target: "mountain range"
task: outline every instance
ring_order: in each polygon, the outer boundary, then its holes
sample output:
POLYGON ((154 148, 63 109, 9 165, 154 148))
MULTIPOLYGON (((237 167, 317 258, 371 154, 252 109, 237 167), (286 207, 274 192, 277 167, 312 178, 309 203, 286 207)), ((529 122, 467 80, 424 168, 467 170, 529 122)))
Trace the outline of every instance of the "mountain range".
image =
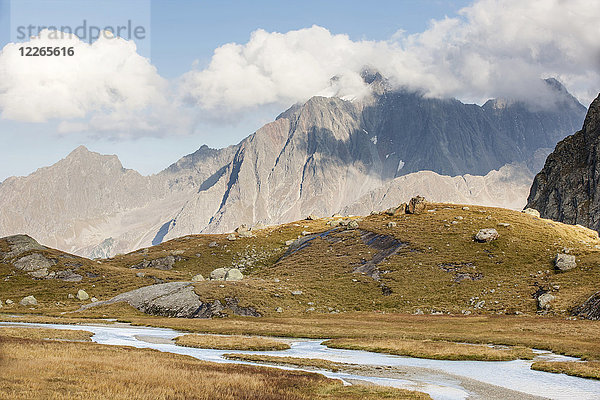
POLYGON ((99 258, 133 250, 187 234, 230 232, 239 225, 276 224, 301 219, 308 215, 327 216, 335 213, 362 214, 396 205, 417 194, 424 194, 432 200, 522 208, 534 175, 541 167, 541 162, 557 142, 581 125, 587 110, 554 79, 545 80, 552 93, 552 105, 544 108, 502 99, 490 100, 482 106, 462 103, 455 99, 433 99, 414 92, 392 88, 379 74, 368 72, 363 77, 373 90, 370 97, 350 101, 337 98, 314 97, 302 104, 296 104, 238 144, 221 149, 202 147, 155 175, 145 176, 123 167, 117 157, 97 154, 80 147, 54 165, 40 169, 29 176, 8 178, 0 186, 0 236, 28 233, 45 245, 80 255, 99 258))

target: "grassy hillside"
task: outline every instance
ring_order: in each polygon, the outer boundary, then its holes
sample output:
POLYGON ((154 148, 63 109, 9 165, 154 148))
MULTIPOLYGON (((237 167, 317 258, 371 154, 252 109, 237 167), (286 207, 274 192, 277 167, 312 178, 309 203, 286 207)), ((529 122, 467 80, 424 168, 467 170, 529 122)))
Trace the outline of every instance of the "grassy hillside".
MULTIPOLYGON (((7 260, 0 262, 1 313, 30 313, 55 315, 74 310, 89 302, 68 297, 81 289, 100 300, 105 300, 125 291, 159 282, 188 281, 198 273, 206 277, 218 267, 241 268, 246 278, 239 282, 205 281, 195 283, 195 292, 205 301, 235 297, 241 306, 253 306, 264 316, 293 316, 358 311, 413 313, 490 314, 535 314, 538 310, 534 294, 541 290, 550 292, 554 297, 549 314, 569 315, 571 309, 580 304, 600 288, 600 242, 596 233, 584 228, 566 225, 505 209, 441 204, 429 204, 422 214, 376 214, 356 219, 359 228, 332 227, 331 222, 342 218, 309 220, 253 231, 256 236, 229 241, 226 235, 198 235, 183 237, 146 249, 104 260, 87 260, 50 249, 37 252, 57 262, 50 270, 75 269, 82 277, 81 282, 66 282, 54 279, 34 279, 16 268, 7 260), (557 272, 553 265, 554 255, 565 250, 576 256, 578 266, 569 272, 557 272), (177 259, 171 270, 129 268, 145 260, 150 261, 170 255, 177 259), (501 237, 489 243, 476 243, 473 238, 481 228, 496 228, 501 237), (377 264, 379 279, 352 271, 370 261, 377 264), (286 242, 298 238, 312 238, 307 233, 328 233, 314 238, 292 252, 286 242), (392 240, 401 245, 396 253, 379 261, 382 250, 392 240), (34 308, 17 304, 26 295, 34 295, 39 302, 34 308), (6 305, 6 299, 14 300, 14 304, 6 305)), ((9 251, 8 242, 0 240, 0 251, 9 251)), ((110 315, 110 307, 103 315, 110 315)))

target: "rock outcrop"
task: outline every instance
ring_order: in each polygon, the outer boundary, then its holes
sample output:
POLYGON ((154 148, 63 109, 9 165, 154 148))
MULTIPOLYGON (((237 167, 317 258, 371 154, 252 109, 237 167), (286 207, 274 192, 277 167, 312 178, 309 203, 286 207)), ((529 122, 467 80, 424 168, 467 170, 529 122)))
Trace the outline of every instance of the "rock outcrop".
POLYGON ((95 302, 81 307, 78 311, 83 311, 95 306, 124 302, 141 311, 148 314, 169 317, 194 318, 201 318, 222 317, 227 315, 228 308, 234 315, 258 317, 262 315, 252 307, 240 307, 237 298, 226 298, 223 305, 218 299, 211 302, 203 302, 195 292, 191 282, 171 282, 144 287, 120 294, 109 300, 95 302))
POLYGON ((29 307, 34 306, 38 304, 37 300, 34 296, 30 295, 23 298, 20 302, 21 305, 29 307))
POLYGON ((180 260, 179 256, 170 255, 152 260, 144 260, 137 264, 130 267, 134 269, 154 268, 162 270, 171 270, 176 262, 180 260))
POLYGON ((593 320, 600 320, 600 290, 594 294, 580 306, 575 308, 573 311, 573 315, 583 318, 593 320))
POLYGON ((4 238, 9 246, 9 252, 4 252, 0 251, 0 257, 4 260, 9 260, 14 259, 20 255, 25 253, 36 250, 43 250, 47 247, 42 246, 34 239, 29 236, 25 235, 15 235, 4 238))
POLYGON ((590 106, 582 129, 558 143, 555 149, 548 157, 543 169, 535 178, 530 193, 527 206, 537 209, 543 217, 570 224, 579 224, 595 230, 600 230, 600 197, 598 193, 600 189, 600 94, 590 106))

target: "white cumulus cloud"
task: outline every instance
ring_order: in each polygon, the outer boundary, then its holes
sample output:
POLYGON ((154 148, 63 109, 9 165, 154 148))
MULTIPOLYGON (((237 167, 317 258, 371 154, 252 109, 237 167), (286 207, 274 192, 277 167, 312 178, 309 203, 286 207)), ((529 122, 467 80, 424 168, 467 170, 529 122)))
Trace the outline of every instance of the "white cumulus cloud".
POLYGON ((359 75, 364 66, 374 67, 398 86, 424 91, 427 95, 437 97, 457 97, 463 100, 480 102, 488 98, 501 96, 525 100, 542 101, 546 89, 539 78, 556 77, 586 104, 600 91, 600 43, 596 26, 600 16, 600 3, 583 0, 481 0, 463 9, 457 17, 433 21, 425 32, 406 36, 401 30, 388 41, 353 41, 346 35, 335 35, 319 26, 282 33, 256 30, 245 44, 229 43, 216 49, 209 65, 205 69, 193 70, 182 77, 182 97, 204 109, 234 111, 271 103, 287 103, 304 100, 316 94, 356 95, 365 90, 359 75), (330 79, 337 75, 334 88, 330 79))
POLYGON ((491 97, 504 97, 542 103, 546 89, 539 78, 556 77, 586 105, 600 92, 600 45, 597 23, 600 19, 600 2, 585 0, 478 0, 454 17, 431 21, 427 31, 410 35, 400 30, 387 41, 353 40, 346 34, 333 34, 325 28, 317 26, 281 33, 256 29, 245 44, 229 43, 218 47, 206 67, 193 69, 173 81, 163 79, 149 60, 139 55, 133 42, 102 37, 91 45, 69 35, 59 40, 50 38, 50 30, 26 43, 10 43, 0 53, 0 114, 2 118, 33 122, 58 121, 60 132, 84 131, 125 137, 151 135, 155 136, 191 131, 196 124, 237 117, 259 107, 269 106, 281 109, 315 95, 348 97, 361 97, 367 90, 360 74, 364 67, 376 68, 396 86, 420 91, 431 97, 456 97, 462 100, 480 103, 491 97), (57 46, 74 47, 75 57, 21 57, 20 46, 57 46))
POLYGON ((156 110, 168 110, 171 104, 165 94, 170 90, 169 83, 158 74, 156 68, 145 58, 137 54, 135 43, 119 38, 109 38, 102 35, 92 45, 82 41, 73 35, 44 30, 40 35, 25 43, 11 43, 5 46, 0 53, 0 109, 2 118, 30 122, 62 121, 60 131, 82 130, 109 131, 116 136, 137 130, 150 132, 158 127, 152 122, 156 110), (31 57, 21 56, 20 47, 73 47, 74 56, 49 56, 31 57))

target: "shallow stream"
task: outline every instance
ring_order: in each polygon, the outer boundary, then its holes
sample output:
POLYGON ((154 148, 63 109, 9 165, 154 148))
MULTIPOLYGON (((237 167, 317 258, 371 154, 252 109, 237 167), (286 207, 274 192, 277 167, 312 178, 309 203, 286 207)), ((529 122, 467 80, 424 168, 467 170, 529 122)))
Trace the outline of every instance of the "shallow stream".
MULTIPOLYGON (((294 339, 285 339, 291 346, 289 350, 261 352, 201 349, 177 346, 170 340, 185 333, 169 329, 131 326, 122 324, 112 325, 74 325, 15 323, 0 322, 0 326, 10 325, 62 329, 85 330, 95 333, 91 340, 100 344, 130 346, 140 348, 151 348, 161 351, 191 356, 201 360, 222 363, 265 365, 225 359, 221 356, 226 353, 257 354, 323 359, 343 363, 377 367, 394 367, 397 373, 391 374, 384 369, 373 368, 367 373, 349 373, 310 369, 328 377, 339 379, 346 383, 360 380, 382 385, 427 392, 435 400, 476 398, 497 399, 511 398, 589 399, 600 399, 600 381, 530 370, 532 360, 519 360, 502 362, 430 360, 353 350, 331 349, 321 344, 324 340, 294 339)), ((571 361, 576 359, 536 350, 536 360, 571 361)), ((301 368, 274 366, 281 369, 308 370, 301 368)))

